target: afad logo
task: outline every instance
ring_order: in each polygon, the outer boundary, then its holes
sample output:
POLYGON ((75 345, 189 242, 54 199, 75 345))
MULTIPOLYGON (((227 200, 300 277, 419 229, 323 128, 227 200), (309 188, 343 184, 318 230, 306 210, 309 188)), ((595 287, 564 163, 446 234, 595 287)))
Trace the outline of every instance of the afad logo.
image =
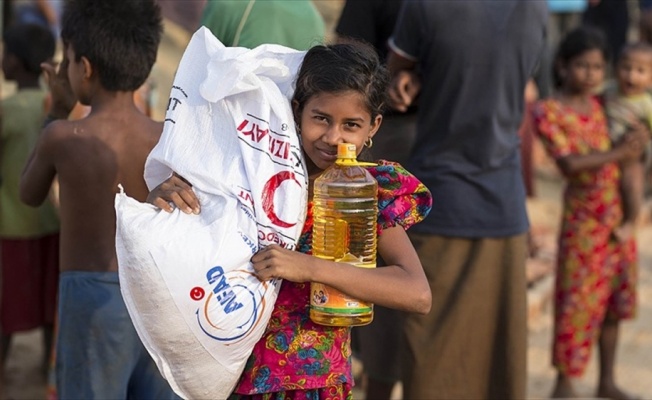
POLYGON ((207 281, 212 289, 208 293, 201 287, 194 287, 190 292, 190 297, 195 301, 203 301, 203 305, 196 310, 196 315, 199 326, 207 336, 218 341, 233 344, 245 339, 257 326, 267 306, 264 295, 269 289, 270 282, 262 282, 249 271, 242 269, 227 272, 220 266, 215 266, 208 271, 206 275, 207 281))

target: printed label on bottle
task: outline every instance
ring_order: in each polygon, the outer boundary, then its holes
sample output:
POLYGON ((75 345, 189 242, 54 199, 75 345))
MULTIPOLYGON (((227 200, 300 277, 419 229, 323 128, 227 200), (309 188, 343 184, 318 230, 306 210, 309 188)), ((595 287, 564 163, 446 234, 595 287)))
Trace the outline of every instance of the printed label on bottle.
MULTIPOLYGON (((372 311, 372 303, 364 302, 346 295, 340 291, 322 283, 313 282, 311 285, 311 290, 310 305, 313 310, 325 313, 347 315, 352 315, 368 313, 372 311)), ((355 263, 356 267, 369 268, 374 268, 376 263, 355 263)))
POLYGON ((368 303, 357 300, 347 296, 341 292, 333 288, 323 284, 316 283, 312 283, 311 287, 312 291, 311 296, 311 308, 316 311, 334 314, 351 315, 367 313, 372 311, 372 307, 368 303))

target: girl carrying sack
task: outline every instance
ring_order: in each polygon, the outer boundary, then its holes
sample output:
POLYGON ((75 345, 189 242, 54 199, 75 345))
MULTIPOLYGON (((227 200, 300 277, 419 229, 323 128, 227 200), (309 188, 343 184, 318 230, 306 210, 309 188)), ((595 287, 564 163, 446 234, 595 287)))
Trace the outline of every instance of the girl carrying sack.
POLYGON ((232 391, 255 344, 264 332, 281 284, 280 280, 261 282, 253 274, 250 257, 262 247, 273 243, 294 250, 305 219, 307 196, 307 177, 290 104, 293 80, 305 53, 276 45, 263 45, 252 50, 226 47, 203 26, 193 36, 182 58, 172 87, 162 137, 147 159, 144 176, 150 190, 175 173, 187 178, 201 202, 201 214, 186 214, 177 209, 171 215, 151 205, 140 203, 122 193, 116 196, 117 233, 116 240, 121 288, 130 316, 143 343, 176 393, 185 398, 227 398, 232 391))

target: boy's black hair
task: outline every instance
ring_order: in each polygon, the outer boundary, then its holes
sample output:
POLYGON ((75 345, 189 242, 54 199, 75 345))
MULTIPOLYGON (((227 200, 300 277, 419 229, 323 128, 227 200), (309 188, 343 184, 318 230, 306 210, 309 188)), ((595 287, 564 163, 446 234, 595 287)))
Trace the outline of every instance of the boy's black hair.
POLYGON ((556 88, 560 88, 563 84, 563 80, 559 73, 558 69, 560 65, 568 65, 572 59, 579 56, 586 51, 595 50, 601 51, 607 63, 610 56, 608 43, 605 34, 600 29, 586 25, 576 28, 571 31, 564 37, 559 45, 553 64, 553 83, 556 88))
POLYGON ((54 56, 56 44, 56 41, 52 32, 48 28, 38 24, 15 24, 6 28, 3 38, 6 53, 15 55, 22 63, 27 72, 38 75, 41 73, 41 69, 40 64, 49 60, 54 56))
POLYGON ((377 115, 382 114, 387 104, 387 87, 389 83, 389 75, 387 69, 380 61, 375 49, 366 43, 359 41, 349 43, 329 45, 319 45, 309 49, 304 58, 296 80, 293 102, 296 107, 296 118, 298 119, 306 103, 315 95, 322 93, 334 93, 352 90, 362 94, 373 121, 377 115))
POLYGON ((98 73, 100 82, 105 89, 111 91, 134 91, 145 82, 155 61, 162 31, 162 21, 160 7, 152 0, 119 0, 115 1, 99 0, 68 0, 65 6, 62 21, 61 37, 65 45, 73 48, 77 62, 83 57, 87 58, 98 73))
POLYGON ((637 52, 640 53, 644 53, 648 55, 652 55, 652 45, 646 42, 638 41, 640 42, 634 42, 626 44, 622 49, 619 55, 618 61, 622 60, 626 56, 631 53, 637 52))

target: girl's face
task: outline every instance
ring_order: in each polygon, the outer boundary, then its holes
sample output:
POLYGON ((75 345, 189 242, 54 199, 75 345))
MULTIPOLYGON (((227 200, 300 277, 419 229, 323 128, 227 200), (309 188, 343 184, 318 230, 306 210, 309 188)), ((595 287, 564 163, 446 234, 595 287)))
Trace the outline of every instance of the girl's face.
POLYGON ((564 77, 564 87, 572 93, 579 94, 592 94, 603 82, 605 74, 605 68, 606 62, 603 53, 597 48, 592 50, 588 50, 573 58, 562 68, 561 72, 564 77))
POLYGON ((361 152, 365 141, 374 136, 381 124, 382 116, 378 115, 372 121, 371 114, 366 105, 362 94, 352 90, 343 92, 331 93, 321 93, 313 96, 306 103, 300 116, 300 126, 303 148, 307 157, 308 171, 310 176, 316 175, 333 164, 337 157, 337 144, 342 143, 356 144, 357 154, 361 152))

